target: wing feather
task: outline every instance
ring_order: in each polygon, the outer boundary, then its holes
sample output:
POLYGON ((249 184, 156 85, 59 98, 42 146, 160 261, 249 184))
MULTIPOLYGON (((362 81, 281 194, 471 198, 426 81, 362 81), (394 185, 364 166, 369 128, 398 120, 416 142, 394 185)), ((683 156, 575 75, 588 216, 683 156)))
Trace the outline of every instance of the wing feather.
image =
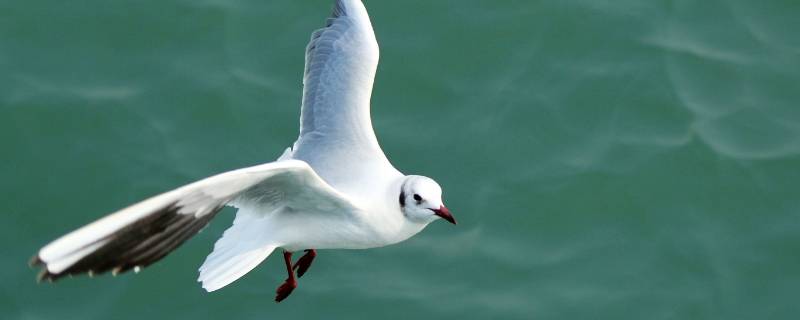
POLYGON ((336 0, 332 15, 324 28, 313 32, 306 50, 306 60, 302 106, 300 136, 295 145, 294 158, 309 162, 324 178, 328 179, 326 166, 321 158, 326 162, 338 165, 375 160, 388 163, 379 145, 373 129, 370 117, 370 100, 379 57, 379 50, 372 26, 365 8, 360 0, 336 0))
POLYGON ((64 236, 43 247, 33 259, 33 264, 44 266, 38 279, 54 281, 64 276, 84 273, 99 274, 111 271, 116 274, 140 267, 145 267, 160 260, 201 230, 212 220, 222 207, 232 201, 240 203, 255 202, 267 212, 272 208, 297 207, 309 213, 319 211, 319 204, 341 208, 357 208, 350 200, 329 186, 304 162, 296 160, 285 160, 233 171, 213 176, 154 197, 119 211, 64 236), (310 196, 315 199, 313 206, 303 207, 310 196), (281 196, 274 196, 276 192, 281 196))

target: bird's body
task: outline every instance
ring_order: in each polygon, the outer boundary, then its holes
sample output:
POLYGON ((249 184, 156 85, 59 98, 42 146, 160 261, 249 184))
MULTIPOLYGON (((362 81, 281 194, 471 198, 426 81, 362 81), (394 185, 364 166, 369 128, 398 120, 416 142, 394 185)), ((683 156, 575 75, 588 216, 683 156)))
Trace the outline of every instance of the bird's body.
POLYGON ((393 167, 381 149, 372 128, 370 117, 370 99, 378 58, 378 48, 367 12, 360 0, 336 0, 333 12, 325 28, 315 31, 307 48, 299 138, 277 161, 216 175, 137 203, 66 235, 42 248, 33 261, 44 266, 41 279, 56 280, 65 275, 85 273, 121 272, 146 266, 161 259, 201 229, 227 204, 238 208, 234 223, 215 244, 214 249, 200 268, 199 280, 208 292, 220 289, 253 269, 277 248, 283 248, 289 277, 278 290, 278 302, 286 297, 296 285, 294 268, 301 277, 316 255, 315 249, 361 249, 385 246, 408 239, 438 217, 456 223, 441 201, 441 189, 433 180, 419 176, 406 176, 393 167), (291 262, 291 252, 308 251, 294 266, 291 262))

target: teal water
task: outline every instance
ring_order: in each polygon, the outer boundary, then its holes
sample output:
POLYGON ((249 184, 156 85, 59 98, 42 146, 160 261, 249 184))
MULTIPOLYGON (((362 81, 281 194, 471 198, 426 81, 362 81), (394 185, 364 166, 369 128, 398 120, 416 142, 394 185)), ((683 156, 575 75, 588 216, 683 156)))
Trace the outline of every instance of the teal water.
POLYGON ((232 218, 230 211, 169 257, 138 274, 70 279, 54 284, 37 284, 26 261, 40 246, 67 231, 148 196, 215 173, 275 159, 297 135, 304 48, 311 32, 322 25, 332 1, 279 1, 0 1, 0 200, 0 271, 0 319, 275 319, 284 318, 412 319, 416 318, 533 319, 795 319, 800 312, 800 196, 800 5, 795 1, 595 1, 420 1, 367 1, 382 53, 373 99, 373 122, 384 150, 400 170, 433 176, 444 186, 446 202, 459 220, 458 227, 436 222, 410 241, 381 249, 361 251, 323 251, 291 297, 280 305, 272 302, 274 290, 284 277, 281 260, 272 258, 237 283, 208 295, 195 282, 197 268, 232 218))

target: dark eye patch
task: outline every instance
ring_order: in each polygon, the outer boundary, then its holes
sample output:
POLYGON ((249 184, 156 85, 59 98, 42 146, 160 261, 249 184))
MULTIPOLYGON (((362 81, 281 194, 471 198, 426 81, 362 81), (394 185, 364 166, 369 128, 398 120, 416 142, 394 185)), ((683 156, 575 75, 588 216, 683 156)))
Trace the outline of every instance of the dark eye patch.
POLYGON ((416 194, 413 195, 414 200, 418 201, 416 202, 420 202, 422 201, 422 197, 420 195, 416 194))

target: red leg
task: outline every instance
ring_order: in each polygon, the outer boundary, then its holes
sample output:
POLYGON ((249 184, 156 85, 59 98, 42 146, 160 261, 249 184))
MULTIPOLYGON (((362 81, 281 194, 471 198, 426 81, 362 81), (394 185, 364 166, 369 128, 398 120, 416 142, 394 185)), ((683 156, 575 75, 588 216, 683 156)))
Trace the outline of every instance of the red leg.
POLYGON ((304 251, 307 253, 303 255, 296 263, 293 268, 297 270, 297 277, 299 278, 303 276, 310 266, 316 256, 316 251, 313 249, 309 249, 304 251))
POLYGON ((277 294, 275 300, 276 302, 280 302, 289 296, 293 290, 297 287, 297 283, 294 274, 291 261, 292 253, 288 251, 284 250, 283 254, 288 274, 288 277, 282 285, 277 288, 276 292, 277 294))

